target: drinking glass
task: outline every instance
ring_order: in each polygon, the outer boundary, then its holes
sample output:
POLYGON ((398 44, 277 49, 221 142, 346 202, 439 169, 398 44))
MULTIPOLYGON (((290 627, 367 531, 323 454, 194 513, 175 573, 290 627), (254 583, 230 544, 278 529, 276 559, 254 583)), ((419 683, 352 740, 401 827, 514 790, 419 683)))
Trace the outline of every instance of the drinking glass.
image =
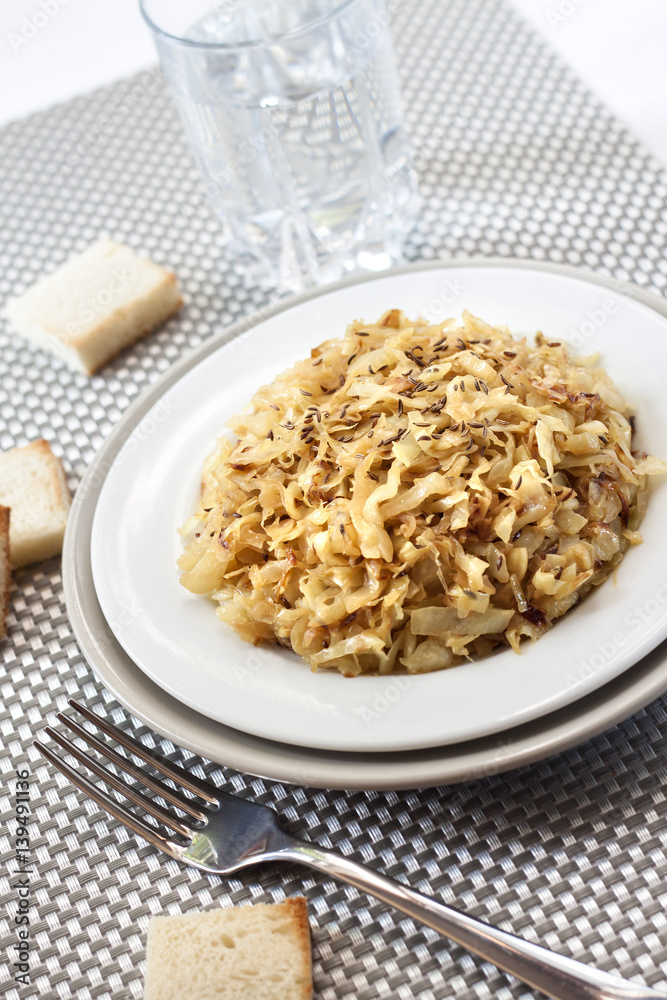
POLYGON ((401 261, 404 237, 414 221, 420 203, 402 115, 400 91, 384 0, 167 0, 141 0, 142 13, 154 34, 159 57, 208 193, 232 250, 272 284, 287 291, 335 280, 354 270, 379 270, 401 261))

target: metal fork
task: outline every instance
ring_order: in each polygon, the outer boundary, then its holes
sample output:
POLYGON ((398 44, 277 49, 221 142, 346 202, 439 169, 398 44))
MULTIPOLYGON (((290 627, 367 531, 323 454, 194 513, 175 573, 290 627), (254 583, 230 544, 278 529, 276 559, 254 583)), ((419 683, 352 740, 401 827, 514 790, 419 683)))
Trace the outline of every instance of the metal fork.
POLYGON ((156 753, 83 705, 71 700, 69 706, 136 757, 146 762, 189 795, 150 774, 67 715, 57 714, 57 720, 112 764, 179 811, 173 812, 125 781, 61 733, 48 726, 44 732, 89 771, 156 820, 157 826, 140 817, 85 777, 40 741, 34 743, 41 753, 73 783, 130 830, 175 859, 207 873, 227 875, 254 864, 271 861, 286 861, 300 863, 357 887, 441 933, 458 944, 556 1000, 667 1000, 667 995, 597 970, 486 924, 392 880, 348 858, 293 837, 281 829, 274 810, 224 792, 156 753))

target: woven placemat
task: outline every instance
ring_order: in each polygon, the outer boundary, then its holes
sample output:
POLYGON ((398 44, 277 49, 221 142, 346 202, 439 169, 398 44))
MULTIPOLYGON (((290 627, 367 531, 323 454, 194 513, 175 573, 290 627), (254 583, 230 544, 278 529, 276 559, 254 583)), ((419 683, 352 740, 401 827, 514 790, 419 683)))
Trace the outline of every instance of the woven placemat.
MULTIPOLYGON (((184 912, 305 892, 311 912, 317 1000, 420 997, 424 1000, 532 997, 531 991, 351 888, 290 868, 264 870, 225 880, 201 876, 155 853, 50 771, 31 746, 34 734, 74 694, 145 734, 97 682, 76 648, 64 609, 59 561, 15 574, 8 638, 1 644, 0 762, 3 770, 0 934, 8 961, 0 965, 0 987, 9 998, 141 997, 146 926, 150 914, 184 912), (17 770, 29 773, 29 800, 30 984, 15 982, 20 906, 16 854, 17 770)), ((400 793, 321 792, 253 779, 220 768, 158 741, 163 750, 227 787, 276 806, 296 833, 352 855, 480 917, 608 970, 664 987, 667 978, 665 711, 662 700, 599 738, 547 762, 465 786, 400 793)), ((662 293, 667 279, 667 180, 660 168, 506 5, 495 0, 405 0, 393 14, 409 126, 414 140, 425 208, 407 247, 410 260, 472 254, 528 257, 589 267, 662 293)), ((172 322, 89 380, 0 329, 0 449, 45 436, 63 457, 73 490, 109 429, 137 395, 175 360, 221 327, 266 304, 223 248, 158 71, 149 72, 7 127, 0 134, 0 297, 3 301, 103 234, 122 240, 177 270, 188 305, 172 322)))

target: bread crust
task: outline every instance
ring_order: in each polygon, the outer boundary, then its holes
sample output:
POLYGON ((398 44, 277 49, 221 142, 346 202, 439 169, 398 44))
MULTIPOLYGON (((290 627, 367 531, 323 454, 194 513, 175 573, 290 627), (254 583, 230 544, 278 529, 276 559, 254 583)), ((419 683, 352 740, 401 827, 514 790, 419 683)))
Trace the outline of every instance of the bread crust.
MULTIPOLYGON (((238 947, 246 952, 241 960, 251 964, 257 977, 257 995, 295 1000, 312 1000, 312 963, 310 933, 306 900, 303 896, 290 898, 280 903, 263 903, 225 907, 171 916, 153 916, 149 923, 147 938, 147 964, 144 995, 149 1000, 182 1000, 188 994, 194 999, 218 997, 237 1000, 247 995, 249 1000, 256 994, 244 980, 245 972, 238 978, 223 975, 230 968, 227 956, 237 954, 226 950, 238 947), (201 979, 191 991, 187 991, 189 954, 192 950, 205 960, 201 970, 201 979), (264 945, 279 963, 283 962, 281 974, 288 978, 277 988, 270 977, 275 969, 261 953, 264 945)), ((238 960, 231 959, 232 969, 238 969, 238 960)))
MULTIPOLYGON (((148 335, 168 321, 172 317, 182 308, 184 301, 179 292, 177 299, 163 312, 157 320, 153 319, 139 326, 132 339, 122 344, 111 353, 107 355, 96 364, 88 365, 80 358, 89 376, 93 376, 128 348, 134 346, 148 335)), ((95 333, 93 332, 72 346, 80 353, 90 341, 94 339, 95 333)), ((177 279, 175 274, 168 272, 168 276, 162 287, 175 286, 177 279)))
POLYGON ((48 465, 50 471, 53 472, 53 484, 60 496, 61 505, 65 514, 68 512, 71 504, 71 497, 64 468, 61 459, 53 453, 49 442, 45 439, 40 439, 24 447, 27 449, 31 449, 38 453, 48 465))
POLYGON ((308 979, 304 983, 302 995, 303 1000, 311 1000, 313 987, 312 978, 311 937, 306 898, 302 896, 287 898, 282 905, 290 918, 299 947, 304 960, 304 973, 307 973, 308 979))
POLYGON ((10 543, 9 539, 10 511, 8 507, 0 506, 0 634, 0 638, 5 637, 7 630, 7 618, 11 585, 10 543))
POLYGON ((13 523, 14 546, 10 554, 12 565, 17 568, 59 555, 62 548, 62 538, 71 502, 70 494, 64 469, 61 460, 54 454, 48 441, 43 438, 27 445, 9 450, 0 456, 5 470, 13 465, 14 459, 22 463, 28 455, 33 465, 38 465, 40 489, 50 509, 48 524, 51 538, 35 530, 19 535, 23 507, 20 488, 9 493, 0 487, 0 498, 7 505, 16 507, 16 517, 13 523))

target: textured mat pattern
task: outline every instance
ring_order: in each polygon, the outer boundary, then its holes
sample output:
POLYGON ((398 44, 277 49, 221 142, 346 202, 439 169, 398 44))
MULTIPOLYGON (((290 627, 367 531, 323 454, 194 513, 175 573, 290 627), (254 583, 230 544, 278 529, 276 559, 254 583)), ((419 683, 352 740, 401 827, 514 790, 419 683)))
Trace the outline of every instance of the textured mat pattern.
MULTIPOLYGON (((479 1000, 530 997, 532 992, 358 892, 294 870, 269 870, 225 881, 203 877, 158 856, 50 772, 30 745, 45 719, 75 694, 109 710, 117 721, 128 718, 94 679, 78 652, 64 610, 59 562, 19 573, 13 592, 9 636, 0 646, 0 761, 4 773, 0 849, 6 862, 0 877, 0 936, 11 962, 0 964, 0 987, 8 998, 140 998, 148 915, 306 893, 311 906, 317 1000, 395 998, 479 1000), (31 770, 32 935, 31 985, 19 987, 13 980, 16 906, 14 784, 16 768, 31 770)), ((534 940, 656 986, 667 982, 666 716, 661 702, 605 735, 549 762, 466 786, 401 793, 325 793, 253 780, 162 747, 235 790, 277 806, 293 830, 369 862, 414 886, 534 940)), ((410 259, 469 254, 511 255, 587 266, 663 293, 667 279, 667 184, 659 167, 499 0, 406 0, 393 12, 403 83, 425 204, 408 249, 410 259)), ((159 74, 149 72, 6 128, 0 135, 1 191, 0 296, 3 300, 104 233, 175 267, 189 302, 182 315, 89 381, 0 329, 0 448, 46 436, 63 456, 73 489, 109 429, 137 395, 176 359, 222 326, 264 306, 220 244, 159 74)))

